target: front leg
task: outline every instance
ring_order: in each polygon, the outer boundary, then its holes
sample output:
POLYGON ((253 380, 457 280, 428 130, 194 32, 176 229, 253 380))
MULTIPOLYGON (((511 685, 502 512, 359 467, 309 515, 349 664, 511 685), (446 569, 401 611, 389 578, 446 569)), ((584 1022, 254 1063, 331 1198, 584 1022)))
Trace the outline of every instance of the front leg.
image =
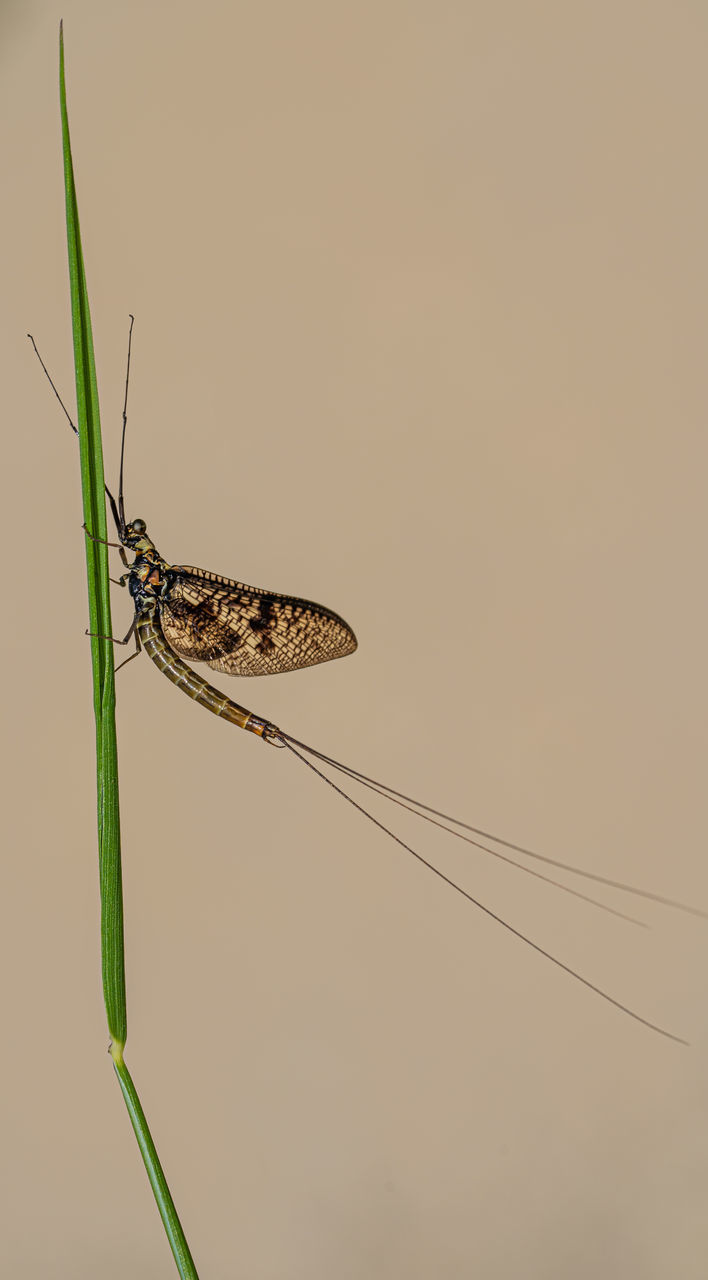
MULTIPOLYGON (((82 528, 90 540, 97 543, 118 549, 123 564, 126 569, 131 568, 125 550, 123 543, 117 543, 99 538, 93 535, 89 530, 84 521, 82 528)), ((123 579, 121 579, 119 584, 124 585, 123 579)), ((111 579, 111 581, 117 582, 118 580, 111 579)))

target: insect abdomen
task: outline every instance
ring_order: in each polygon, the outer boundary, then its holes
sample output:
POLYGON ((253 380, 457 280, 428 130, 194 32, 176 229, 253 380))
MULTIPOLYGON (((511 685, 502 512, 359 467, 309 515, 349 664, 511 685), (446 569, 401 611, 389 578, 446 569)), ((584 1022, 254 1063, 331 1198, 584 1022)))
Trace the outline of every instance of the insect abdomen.
POLYGON ((141 645, 158 668, 179 688, 191 698, 225 720, 263 736, 264 722, 231 700, 202 678, 169 648, 161 630, 157 601, 145 602, 136 617, 136 630, 141 645))

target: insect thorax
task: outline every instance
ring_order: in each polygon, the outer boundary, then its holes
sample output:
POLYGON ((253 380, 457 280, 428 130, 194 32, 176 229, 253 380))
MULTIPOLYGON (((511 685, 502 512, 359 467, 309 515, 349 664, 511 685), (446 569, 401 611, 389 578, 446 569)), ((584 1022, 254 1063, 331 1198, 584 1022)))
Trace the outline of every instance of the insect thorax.
POLYGON ((141 598, 161 598, 167 595, 172 587, 175 575, 167 563, 152 546, 149 550, 137 555, 128 572, 128 585, 131 596, 137 601, 141 598))

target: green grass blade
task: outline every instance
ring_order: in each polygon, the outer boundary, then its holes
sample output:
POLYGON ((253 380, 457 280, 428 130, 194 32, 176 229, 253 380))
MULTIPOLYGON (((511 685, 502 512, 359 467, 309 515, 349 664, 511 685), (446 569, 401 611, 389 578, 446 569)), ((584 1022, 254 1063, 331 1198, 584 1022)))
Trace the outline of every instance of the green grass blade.
POLYGON ((182 1280, 198 1280, 197 1272, 172 1199, 153 1141, 148 1125, 130 1074, 124 1061, 114 1061, 115 1069, 146 1168, 168 1239, 182 1280))
POLYGON ((101 948, 104 997, 114 1065, 170 1245, 182 1280, 199 1280, 134 1084, 123 1059, 127 1029, 117 753, 114 668, 110 600, 105 493, 99 407, 89 303, 82 251, 66 100, 63 30, 60 26, 60 98, 66 203, 66 217, 77 401, 77 411, 86 549, 97 756, 98 826, 101 910, 101 948))
POLYGON ((77 409, 84 518, 87 529, 100 542, 85 535, 97 753, 98 829, 101 905, 101 941, 103 988, 109 1030, 114 1044, 122 1050, 127 1034, 127 1022, 124 953, 113 646, 110 640, 99 638, 112 636, 105 499, 99 405, 89 304, 82 251, 66 101, 63 33, 60 29, 60 97, 66 204, 66 217, 76 383, 77 409))

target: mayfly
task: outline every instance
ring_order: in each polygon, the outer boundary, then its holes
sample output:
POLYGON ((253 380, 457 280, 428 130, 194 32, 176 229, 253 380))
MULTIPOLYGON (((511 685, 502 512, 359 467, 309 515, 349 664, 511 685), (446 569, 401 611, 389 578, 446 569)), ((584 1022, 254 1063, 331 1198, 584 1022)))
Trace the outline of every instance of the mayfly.
MULTIPOLYGON (((312 601, 251 587, 232 579, 196 567, 172 565, 160 555, 143 519, 126 520, 123 483, 128 389, 133 321, 131 317, 123 414, 118 499, 105 487, 120 542, 107 544, 118 548, 126 571, 118 581, 129 589, 135 613, 127 637, 114 643, 135 642, 135 651, 122 666, 143 649, 163 674, 192 699, 222 719, 252 733, 271 746, 287 750, 421 864, 514 936, 607 1002, 650 1029, 679 1043, 688 1042, 645 1018, 590 981, 491 910, 388 827, 323 771, 330 769, 443 830, 537 878, 626 920, 633 918, 510 857, 514 852, 591 881, 703 917, 699 909, 554 859, 447 815, 313 748, 235 702, 196 673, 185 660, 203 662, 223 675, 254 676, 288 672, 352 654, 358 645, 353 631, 337 613, 312 601)), ((74 433, 79 435, 32 338, 28 334, 43 369, 74 433)))

